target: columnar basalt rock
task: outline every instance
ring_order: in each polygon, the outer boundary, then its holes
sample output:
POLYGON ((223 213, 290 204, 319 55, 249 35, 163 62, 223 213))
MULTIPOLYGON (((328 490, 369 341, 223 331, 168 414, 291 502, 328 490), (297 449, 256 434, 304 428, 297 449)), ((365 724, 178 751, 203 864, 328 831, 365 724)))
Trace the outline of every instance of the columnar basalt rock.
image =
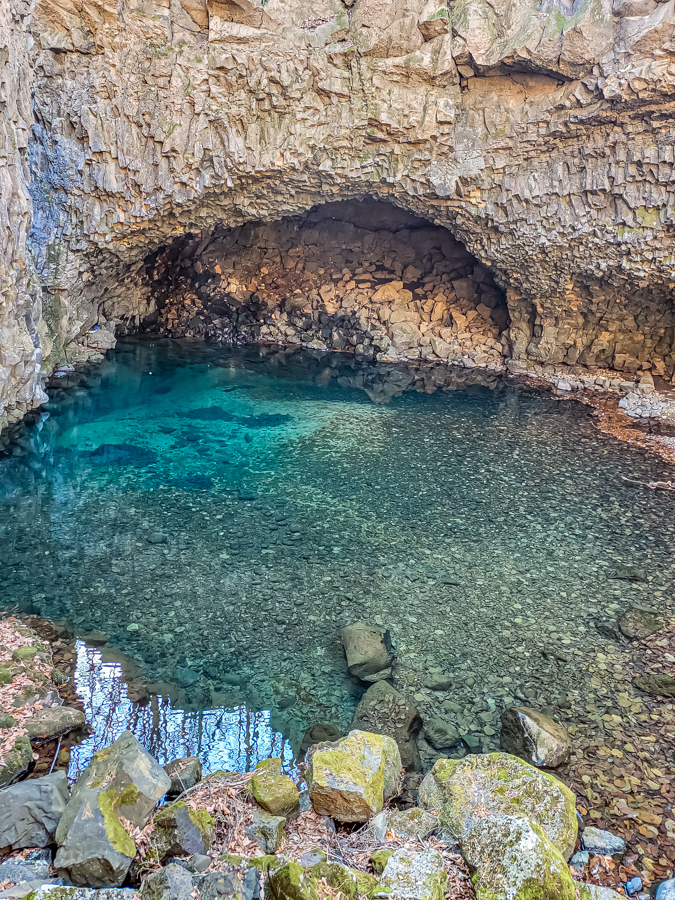
POLYGON ((380 197, 449 229, 506 290, 511 322, 502 349, 516 371, 540 364, 608 366, 631 376, 644 371, 672 378, 674 367, 672 205, 674 76, 671 71, 673 4, 646 0, 585 0, 574 7, 508 2, 499 15, 482 0, 461 0, 449 9, 426 0, 318 0, 314 5, 280 0, 151 0, 73 4, 40 0, 34 10, 1 7, 10 56, 3 70, 8 100, 3 102, 4 178, 14 198, 1 218, 3 231, 2 385, 0 403, 4 419, 40 399, 36 368, 43 353, 46 367, 105 347, 117 322, 137 322, 153 311, 148 261, 177 237, 304 213, 315 205, 338 199, 380 197), (31 118, 26 99, 33 74, 35 123, 31 140, 33 225, 30 254, 23 244, 32 217, 23 167, 31 118), (34 258, 43 288, 44 314, 31 272, 34 258), (30 16, 33 47, 24 29, 30 16))

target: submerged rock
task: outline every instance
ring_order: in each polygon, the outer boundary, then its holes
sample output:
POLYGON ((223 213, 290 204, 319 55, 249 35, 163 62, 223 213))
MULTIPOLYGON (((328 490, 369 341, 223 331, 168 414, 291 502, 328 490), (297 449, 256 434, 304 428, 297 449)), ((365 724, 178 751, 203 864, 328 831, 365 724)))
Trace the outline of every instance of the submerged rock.
POLYGON ((348 669, 351 674, 366 682, 375 682, 387 677, 391 674, 391 658, 386 648, 381 630, 364 622, 358 622, 353 625, 342 628, 341 635, 347 661, 348 669))
POLYGON ((16 850, 24 848, 45 847, 54 841, 56 829, 67 804, 69 795, 68 781, 65 771, 58 771, 43 777, 24 781, 0 791, 0 846, 16 850))
POLYGON ((667 674, 655 674, 632 678, 632 683, 637 689, 652 696, 675 697, 675 677, 667 674))
POLYGON ((401 768, 400 754, 395 742, 388 736, 353 730, 348 736, 334 743, 321 743, 308 750, 306 778, 309 786, 312 805, 319 814, 333 817, 342 822, 364 822, 381 811, 384 800, 397 794, 401 768))
POLYGON ((288 817, 296 814, 299 810, 299 793, 297 787, 291 779, 283 774, 281 768, 282 760, 277 758, 260 761, 257 765, 250 783, 251 791, 257 803, 272 816, 279 816, 288 817))
POLYGON ((439 751, 456 746, 461 742, 461 736, 454 726, 438 716, 434 716, 429 720, 424 723, 424 736, 428 742, 435 749, 439 751))
POLYGON ((485 817, 506 816, 525 819, 541 830, 566 860, 573 852, 577 834, 576 801, 573 793, 554 777, 537 769, 514 756, 502 752, 482 755, 472 755, 460 760, 440 759, 425 777, 419 790, 420 804, 426 808, 439 811, 440 824, 461 844, 485 817))
POLYGON ((100 887, 116 886, 121 884, 137 851, 134 842, 125 828, 121 816, 140 829, 146 824, 155 806, 170 786, 170 779, 159 765, 141 745, 131 732, 126 731, 109 747, 94 754, 92 760, 75 785, 56 832, 57 851, 55 865, 59 874, 73 884, 100 887))
POLYGON ((618 622, 618 626, 622 634, 626 637, 632 640, 643 640, 661 630, 664 626, 664 620, 652 612, 638 607, 634 607, 626 611, 620 618, 618 622))
POLYGON ((402 764, 407 769, 417 771, 422 768, 419 752, 415 738, 422 724, 421 717, 416 707, 402 694, 387 682, 378 682, 370 687, 362 697, 356 709, 352 723, 352 728, 392 737, 398 746, 402 764))
POLYGON ((502 712, 501 721, 502 725, 500 743, 501 749, 508 753, 518 756, 535 766, 553 768, 561 765, 568 760, 571 750, 571 741, 567 732, 562 726, 546 715, 528 707, 511 707, 502 712))
POLYGON ((563 856, 547 837, 543 830, 528 819, 499 814, 473 820, 472 826, 463 836, 461 843, 463 856, 476 873, 474 884, 477 900, 576 900, 575 884, 563 856))
POLYGON ((380 889, 387 892, 387 896, 404 900, 444 900, 448 884, 448 878, 442 857, 436 850, 414 851, 404 848, 395 851, 385 865, 380 882, 380 889))

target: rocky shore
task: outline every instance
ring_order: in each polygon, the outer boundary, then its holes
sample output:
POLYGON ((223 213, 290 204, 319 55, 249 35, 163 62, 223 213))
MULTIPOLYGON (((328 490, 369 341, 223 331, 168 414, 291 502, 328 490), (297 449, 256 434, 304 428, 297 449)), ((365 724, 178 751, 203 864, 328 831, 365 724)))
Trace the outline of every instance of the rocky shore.
MULTIPOLYGON (((463 740, 447 719, 425 719, 423 733, 417 710, 388 683, 392 661, 382 630, 360 622, 341 630, 348 671, 368 686, 345 738, 324 727, 309 729, 297 769, 282 770, 282 760, 265 760, 249 773, 216 772, 203 778, 199 758, 177 759, 161 767, 128 731, 96 755, 71 789, 58 751, 47 775, 34 768, 40 745, 83 726, 83 713, 61 703, 53 686, 66 676, 52 665, 51 646, 17 620, 4 620, 2 627, 2 704, 16 713, 3 719, 0 804, 1 896, 17 900, 32 896, 91 900, 95 889, 103 900, 139 896, 145 900, 170 900, 222 896, 255 900, 261 893, 279 900, 315 900, 320 897, 399 897, 406 900, 554 900, 610 900, 615 896, 647 897, 634 855, 620 836, 592 823, 598 816, 551 771, 556 770, 578 790, 602 791, 603 774, 583 779, 578 756, 582 743, 549 715, 521 704, 501 713, 501 752, 456 754, 463 740), (432 769, 421 779, 418 742, 438 748, 432 769)), ((664 653, 663 622, 638 608, 622 616, 615 627, 625 638, 642 641, 644 666, 635 679, 642 693, 659 701, 675 694, 675 680, 654 660, 664 653)), ((662 817, 625 806, 623 817, 637 815, 641 833, 662 817)), ((660 885, 657 900, 670 900, 675 881, 660 885)), ((651 753, 649 778, 662 776, 651 753)), ((443 675, 436 675, 431 689, 443 690, 443 675)), ((639 737, 623 734, 626 750, 639 737)))

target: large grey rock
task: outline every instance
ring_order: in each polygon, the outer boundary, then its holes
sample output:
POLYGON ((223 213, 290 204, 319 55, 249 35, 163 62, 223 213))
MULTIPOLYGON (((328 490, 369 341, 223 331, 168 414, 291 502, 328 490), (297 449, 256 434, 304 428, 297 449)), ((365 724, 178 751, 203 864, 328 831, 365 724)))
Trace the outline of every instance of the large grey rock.
POLYGON ((50 876, 48 861, 30 861, 8 860, 0 864, 0 883, 10 882, 16 884, 28 882, 33 882, 37 880, 48 880, 50 876))
POLYGON ((501 718, 501 731, 500 746, 503 751, 516 755, 536 766, 548 768, 558 767, 568 760, 571 752, 571 741, 566 729, 551 718, 533 709, 526 707, 510 707, 503 712, 501 718))
POLYGON ((200 900, 221 900, 221 898, 232 898, 232 900, 254 900, 260 896, 259 874, 253 865, 246 870, 242 867, 238 868, 228 866, 225 870, 209 873, 199 881, 200 900))
POLYGON ((65 771, 60 770, 44 777, 24 781, 6 788, 0 792, 0 847, 8 847, 14 850, 32 847, 44 847, 53 842, 57 826, 65 809, 69 795, 68 781, 65 771))
POLYGON ((312 805, 318 814, 330 816, 342 822, 364 822, 381 811, 384 800, 397 794, 401 768, 401 759, 396 743, 388 736, 353 730, 348 736, 334 743, 321 743, 309 748, 306 759, 306 779, 309 786, 312 805))
POLYGON ((376 682, 391 674, 391 658, 386 648, 382 630, 363 622, 358 622, 353 625, 342 628, 341 636, 347 661, 348 669, 351 674, 366 682, 376 682))
POLYGON ((159 863, 172 856, 195 855, 205 855, 210 848, 214 823, 210 814, 205 810, 191 808, 184 800, 179 800, 159 810, 154 818, 149 850, 147 856, 155 856, 159 863))
POLYGON ((419 797, 421 806, 439 811, 440 824, 462 845, 478 824, 489 817, 502 816, 526 819, 543 833, 566 860, 573 852, 577 834, 576 801, 573 793, 561 782, 514 756, 503 753, 492 753, 480 755, 471 755, 461 760, 442 759, 437 761, 420 786, 419 797))
POLYGON ((444 900, 448 884, 448 879, 443 859, 436 850, 417 851, 404 848, 396 850, 386 863, 380 881, 381 887, 389 897, 404 900, 444 900))
POLYGON ((372 685, 365 693, 357 706, 352 723, 352 728, 390 736, 397 743, 404 768, 417 771, 422 767, 416 740, 422 721, 418 710, 406 697, 387 682, 382 681, 372 685))
POLYGON ((98 887, 116 886, 121 884, 136 853, 134 842, 124 826, 121 817, 142 828, 147 822, 155 806, 170 786, 170 779, 159 765, 142 746, 130 731, 126 731, 109 747, 94 754, 92 760, 75 785, 56 832, 56 840, 59 848, 54 862, 60 875, 75 885, 98 887))

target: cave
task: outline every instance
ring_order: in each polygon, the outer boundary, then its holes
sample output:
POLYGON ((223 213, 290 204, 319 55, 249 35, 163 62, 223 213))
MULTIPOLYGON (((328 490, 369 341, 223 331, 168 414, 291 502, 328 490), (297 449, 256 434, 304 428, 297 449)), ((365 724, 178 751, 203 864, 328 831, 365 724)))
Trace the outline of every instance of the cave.
POLYGON ((236 344, 259 342, 355 353, 359 358, 390 362, 405 359, 447 363, 498 370, 502 368, 503 335, 509 324, 505 295, 488 268, 480 263, 447 229, 389 203, 366 197, 317 205, 303 214, 268 223, 255 221, 234 228, 221 225, 210 231, 188 234, 154 253, 146 263, 155 310, 141 323, 142 332, 236 344))

